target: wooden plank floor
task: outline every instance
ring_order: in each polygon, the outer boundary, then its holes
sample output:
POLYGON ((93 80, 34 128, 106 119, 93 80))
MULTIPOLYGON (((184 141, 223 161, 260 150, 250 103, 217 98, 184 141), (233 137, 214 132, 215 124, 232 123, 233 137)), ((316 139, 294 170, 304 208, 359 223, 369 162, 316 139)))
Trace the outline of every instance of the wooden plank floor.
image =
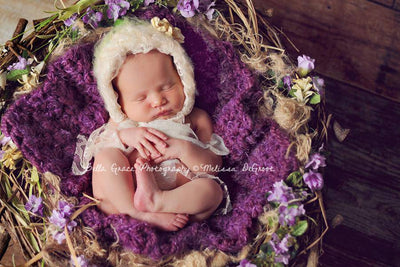
POLYGON ((400 83, 400 33, 399 29, 400 21, 400 15, 398 11, 366 0, 312 0, 306 1, 270 0, 268 1, 255 1, 261 9, 274 8, 274 16, 271 21, 283 30, 301 51, 318 60, 317 70, 329 77, 336 79, 394 100, 400 102, 400 91, 398 87, 400 83))
MULTIPOLYGON (((332 135, 328 143, 328 149, 331 153, 325 173, 326 186, 324 191, 325 203, 329 221, 339 215, 343 217, 343 222, 329 231, 323 243, 324 254, 320 259, 320 266, 400 266, 400 126, 400 0, 385 0, 377 1, 355 0, 312 0, 306 1, 272 0, 267 1, 255 0, 258 10, 274 9, 274 15, 270 21, 284 31, 300 50, 300 54, 306 54, 316 59, 316 69, 326 80, 327 109, 342 126, 351 129, 349 136, 343 143, 338 142, 332 135)), ((297 54, 294 49, 288 48, 294 58, 297 54)))

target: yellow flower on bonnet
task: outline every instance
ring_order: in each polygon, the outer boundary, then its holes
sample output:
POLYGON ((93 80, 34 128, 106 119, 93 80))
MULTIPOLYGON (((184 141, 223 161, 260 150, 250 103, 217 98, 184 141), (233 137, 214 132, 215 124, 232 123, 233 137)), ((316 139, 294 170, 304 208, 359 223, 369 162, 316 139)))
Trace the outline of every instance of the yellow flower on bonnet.
POLYGON ((161 20, 160 19, 159 17, 155 17, 151 19, 151 25, 156 29, 159 31, 164 33, 169 36, 173 38, 180 43, 184 43, 184 37, 182 34, 180 29, 171 25, 167 19, 165 18, 161 20))

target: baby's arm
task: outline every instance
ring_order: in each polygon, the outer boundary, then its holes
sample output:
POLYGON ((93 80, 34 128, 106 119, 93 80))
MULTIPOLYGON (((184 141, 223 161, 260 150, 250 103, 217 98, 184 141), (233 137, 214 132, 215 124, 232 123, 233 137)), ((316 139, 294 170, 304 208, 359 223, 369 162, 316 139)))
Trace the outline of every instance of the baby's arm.
MULTIPOLYGON (((154 160, 156 164, 167 159, 177 158, 191 170, 194 172, 217 169, 222 163, 222 158, 210 150, 202 148, 192 142, 179 139, 170 138, 166 142, 168 147, 159 149, 163 156, 154 160), (209 168, 202 168, 202 166, 209 166, 209 168)), ((211 119, 207 113, 201 109, 195 108, 190 116, 191 126, 202 143, 208 143, 210 140, 213 132, 213 128, 211 119)))
POLYGON ((161 156, 161 155, 157 147, 159 148, 166 147, 167 144, 164 142, 169 138, 165 134, 157 130, 151 128, 143 127, 134 127, 130 128, 119 130, 119 136, 123 144, 130 147, 134 147, 139 153, 141 157, 148 159, 151 158, 155 158, 161 156))

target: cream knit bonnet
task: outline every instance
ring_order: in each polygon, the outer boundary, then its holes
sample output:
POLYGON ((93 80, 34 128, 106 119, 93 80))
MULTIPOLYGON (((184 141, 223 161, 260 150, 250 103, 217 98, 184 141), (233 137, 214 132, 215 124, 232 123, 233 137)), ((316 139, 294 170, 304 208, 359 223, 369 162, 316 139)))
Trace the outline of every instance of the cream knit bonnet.
POLYGON ((148 22, 136 19, 126 19, 121 24, 116 26, 101 39, 95 48, 94 57, 94 74, 97 80, 97 84, 100 94, 104 101, 106 110, 108 111, 111 119, 118 123, 127 118, 118 103, 118 95, 115 91, 112 85, 112 81, 118 73, 128 54, 146 53, 155 49, 162 53, 172 56, 175 65, 182 82, 185 98, 182 110, 175 115, 171 120, 181 120, 192 111, 195 99, 195 86, 193 68, 190 60, 180 43, 167 33, 161 31, 148 22))

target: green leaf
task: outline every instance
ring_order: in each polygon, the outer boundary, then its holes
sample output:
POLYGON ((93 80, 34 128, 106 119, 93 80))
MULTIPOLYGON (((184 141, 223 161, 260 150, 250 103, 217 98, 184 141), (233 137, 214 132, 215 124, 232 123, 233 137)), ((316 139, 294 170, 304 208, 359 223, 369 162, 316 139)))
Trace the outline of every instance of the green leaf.
POLYGON ((280 204, 277 202, 269 202, 269 203, 273 209, 274 209, 278 208, 280 204))
POLYGON ((178 1, 176 0, 166 0, 167 5, 170 7, 176 7, 178 3, 178 1))
POLYGON ((291 235, 296 236, 300 236, 304 234, 308 228, 308 222, 305 220, 300 220, 302 221, 298 221, 296 225, 293 228, 291 235))
POLYGON ((58 15, 54 15, 50 17, 49 17, 45 20, 41 22, 36 25, 35 26, 35 31, 37 31, 37 32, 41 30, 42 28, 46 26, 54 20, 57 16, 58 15))
POLYGON ((277 221, 274 217, 269 217, 268 220, 268 225, 270 228, 274 228, 278 223, 278 219, 277 221))
POLYGON ((33 167, 31 171, 31 181, 35 183, 37 183, 39 180, 39 175, 36 167, 33 167))
POLYGON ((61 10, 59 14, 59 19, 64 21, 65 20, 72 16, 75 12, 76 13, 80 14, 80 12, 90 6, 91 6, 95 5, 98 0, 80 0, 80 1, 73 5, 67 8, 61 10))
POLYGON ((117 19, 116 21, 115 19, 114 26, 122 25, 121 24, 125 21, 122 19, 117 19))
POLYGON ((3 184, 5 187, 6 195, 7 193, 7 198, 10 198, 11 197, 13 193, 12 191, 10 182, 8 177, 5 177, 5 179, 1 179, 4 181, 3 184))
POLYGON ((29 242, 33 247, 36 251, 36 252, 40 252, 40 249, 38 244, 33 234, 31 233, 33 232, 28 232, 27 234, 29 238, 30 242, 29 242))
POLYGON ((271 254, 273 251, 272 247, 267 243, 263 243, 260 247, 260 249, 263 253, 267 254, 271 254))
POLYGON ((6 75, 6 79, 10 81, 16 81, 21 78, 22 78, 23 75, 28 74, 29 74, 30 70, 30 68, 28 65, 25 69, 19 70, 12 70, 6 75))
POLYGON ((301 188, 303 185, 303 178, 301 173, 299 172, 301 171, 296 171, 289 174, 290 175, 286 178, 286 182, 287 182, 289 186, 301 188))
POLYGON ((51 34, 47 35, 36 35, 37 38, 42 39, 44 40, 49 39, 56 37, 56 34, 51 34))
POLYGON ((29 214, 28 212, 25 208, 25 207, 22 203, 21 204, 19 200, 13 199, 12 204, 13 202, 14 207, 19 211, 20 215, 22 215, 26 222, 29 222, 30 220, 29 214))
POLYGON ((309 102, 311 104, 316 104, 320 103, 320 101, 321 99, 319 94, 315 93, 314 93, 309 102))
POLYGON ((133 12, 138 9, 142 4, 143 6, 144 0, 132 0, 134 1, 129 1, 130 3, 132 13, 133 12))
POLYGON ((282 80, 279 80, 278 84, 278 88, 281 89, 285 88, 284 87, 284 84, 282 80))
POLYGON ((77 30, 71 30, 70 35, 70 37, 72 41, 76 41, 79 37, 79 31, 77 30))
POLYGON ((289 92, 289 96, 294 97, 295 97, 295 92, 298 90, 294 89, 291 89, 289 92))
POLYGON ((287 227, 282 227, 282 226, 278 228, 275 233, 277 234, 280 239, 282 239, 289 231, 287 227))

